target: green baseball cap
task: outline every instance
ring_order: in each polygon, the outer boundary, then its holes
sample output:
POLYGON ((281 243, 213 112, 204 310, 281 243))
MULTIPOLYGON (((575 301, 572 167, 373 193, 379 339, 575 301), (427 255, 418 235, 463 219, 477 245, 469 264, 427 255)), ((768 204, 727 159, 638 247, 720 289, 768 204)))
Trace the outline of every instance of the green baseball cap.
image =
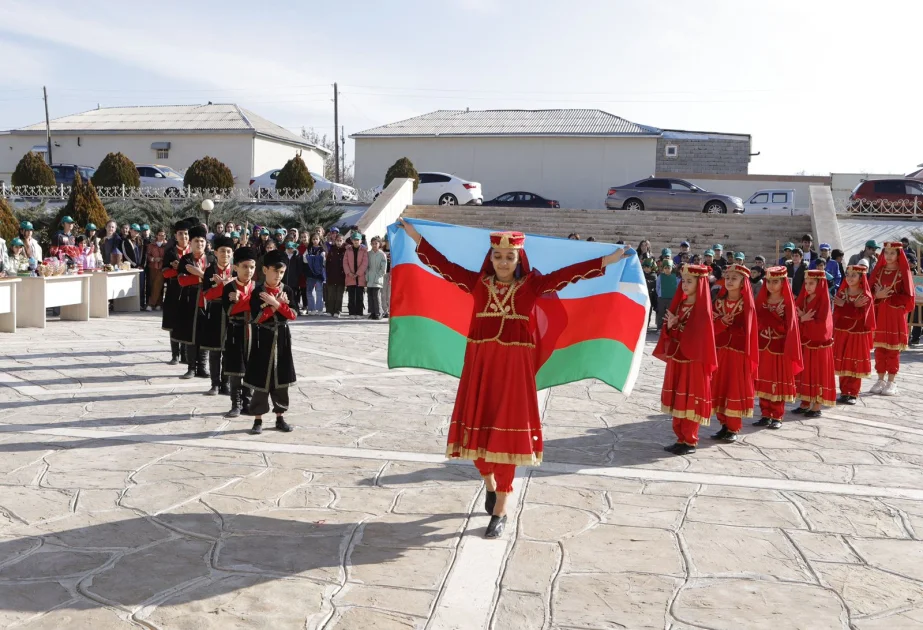
POLYGON ((261 236, 262 235, 269 235, 270 233, 268 229, 266 228, 261 228, 259 232, 261 236))
POLYGON ((98 229, 95 224, 91 223, 88 223, 85 229, 88 230, 96 231, 98 229))
POLYGON ((738 252, 734 255, 735 260, 739 260, 743 261, 746 257, 744 252, 738 252))
POLYGON ((22 221, 20 224, 20 229, 25 230, 34 230, 33 225, 31 222, 27 221, 22 221))
POLYGON ((140 232, 141 230, 140 226, 136 223, 132 223, 130 226, 130 230, 140 232))
POLYGON ((230 234, 231 238, 240 238, 240 236, 239 232, 236 231, 232 231, 230 234))
POLYGON ((724 246, 722 244, 718 243, 714 245, 713 245, 712 249, 715 250, 719 250, 719 249, 723 251, 724 250, 724 246))
POLYGON ((150 226, 146 223, 141 225, 141 229, 142 231, 146 230, 150 230, 150 226))
POLYGON ((63 224, 73 224, 74 220, 69 216, 64 216, 61 222, 63 224))
POLYGON ((297 249, 297 245, 293 242, 290 241, 285 244, 285 248, 288 249, 297 249))
POLYGON ((278 235, 283 235, 287 234, 287 231, 283 228, 279 228, 274 232, 278 235))
POLYGON ((713 249, 709 249, 704 251, 704 255, 706 256, 710 256, 714 257, 715 255, 715 253, 713 249))
POLYGON ((663 248, 661 251, 661 256, 672 256, 672 252, 670 248, 663 248))
POLYGON ((646 258, 642 263, 642 267, 653 267, 654 265, 654 260, 651 258, 646 258))
POLYGON ((784 244, 783 249, 784 250, 789 250, 793 251, 796 248, 793 242, 788 242, 784 244))
POLYGON ((354 231, 351 235, 351 240, 362 240, 362 235, 359 231, 354 231))
POLYGON ((868 248, 881 249, 881 245, 876 241, 874 240, 870 240, 865 243, 865 247, 868 248))
POLYGON ((669 258, 667 258, 662 261, 662 265, 666 267, 670 267, 674 266, 673 260, 669 258))
POLYGON ((14 246, 24 246, 24 243, 21 238, 17 237, 11 240, 11 245, 14 246))

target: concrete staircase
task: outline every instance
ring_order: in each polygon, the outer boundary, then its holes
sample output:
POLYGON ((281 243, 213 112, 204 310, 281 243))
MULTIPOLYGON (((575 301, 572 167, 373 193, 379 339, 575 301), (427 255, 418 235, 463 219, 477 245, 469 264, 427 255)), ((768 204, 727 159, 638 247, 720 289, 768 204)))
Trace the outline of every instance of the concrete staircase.
POLYGON ((622 210, 545 209, 541 208, 520 209, 466 206, 408 206, 402 216, 475 227, 503 230, 513 229, 529 233, 563 237, 575 231, 584 239, 592 235, 597 241, 612 242, 623 240, 635 248, 642 238, 648 238, 656 255, 662 247, 671 247, 675 253, 683 240, 689 240, 693 253, 701 253, 716 243, 724 244, 726 250, 745 251, 749 263, 758 254, 763 254, 769 263, 777 248, 789 240, 800 245, 801 235, 812 232, 811 216, 783 216, 711 215, 683 212, 629 212, 622 210))

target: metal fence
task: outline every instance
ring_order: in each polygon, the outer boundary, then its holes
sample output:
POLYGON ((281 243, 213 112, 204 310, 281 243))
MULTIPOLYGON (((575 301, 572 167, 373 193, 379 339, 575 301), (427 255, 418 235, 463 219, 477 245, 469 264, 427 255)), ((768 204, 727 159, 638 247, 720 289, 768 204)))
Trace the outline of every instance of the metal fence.
POLYGON ((854 200, 847 197, 835 198, 836 213, 842 214, 866 216, 923 218, 923 201, 919 200, 911 201, 907 200, 899 201, 877 200, 854 200))
MULTIPOLYGON (((193 189, 189 187, 180 190, 148 187, 122 187, 99 187, 95 189, 100 200, 136 200, 164 198, 173 200, 188 201, 200 199, 211 199, 215 201, 232 201, 274 203, 304 202, 317 200, 326 190, 313 190, 307 193, 245 188, 221 189, 193 189)), ((71 186, 59 185, 50 187, 34 186, 11 187, 0 183, 0 196, 11 201, 66 201, 71 192, 71 186)), ((353 203, 368 204, 373 202, 381 192, 380 188, 357 190, 355 195, 335 192, 337 203, 353 203)))

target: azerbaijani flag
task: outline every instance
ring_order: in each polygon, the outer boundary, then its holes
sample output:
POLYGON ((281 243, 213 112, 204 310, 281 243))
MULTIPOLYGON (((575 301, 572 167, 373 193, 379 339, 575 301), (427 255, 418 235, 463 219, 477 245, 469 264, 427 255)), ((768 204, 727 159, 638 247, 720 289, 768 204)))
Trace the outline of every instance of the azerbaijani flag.
MULTIPOLYGON (((648 318, 649 299, 642 269, 635 255, 607 267, 604 276, 569 285, 557 293, 558 300, 540 299, 535 314, 540 333, 550 331, 551 347, 539 346, 537 388, 541 389, 589 378, 596 378, 627 394, 631 391, 639 373, 648 318)), ((434 273, 420 262, 412 239, 395 224, 388 229, 392 261, 390 321, 388 367, 410 367, 428 369, 460 377, 462 369, 473 307, 472 296, 434 273)), ((453 262, 474 271, 479 271, 490 247, 489 230, 457 226, 421 220, 409 220, 424 238, 453 262)), ((618 246, 609 244, 527 235, 525 248, 532 268, 546 274, 568 265, 609 254, 618 246)))

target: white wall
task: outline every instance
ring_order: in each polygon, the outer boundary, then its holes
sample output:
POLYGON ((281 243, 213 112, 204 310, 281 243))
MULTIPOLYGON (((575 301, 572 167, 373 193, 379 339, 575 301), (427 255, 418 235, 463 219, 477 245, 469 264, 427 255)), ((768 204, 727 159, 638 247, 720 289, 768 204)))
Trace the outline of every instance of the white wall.
POLYGON ((629 182, 653 174, 656 161, 656 138, 357 138, 356 143, 356 186, 364 190, 382 184, 387 170, 398 158, 408 157, 419 171, 436 171, 450 173, 465 179, 481 182, 485 200, 509 191, 526 190, 559 201, 563 207, 597 209, 603 208, 608 187, 629 182))
MULTIPOLYGON (((137 164, 163 163, 179 171, 185 170, 196 160, 207 155, 218 159, 228 166, 235 177, 235 186, 246 187, 251 176, 252 155, 254 140, 251 134, 176 134, 158 133, 154 134, 96 134, 79 136, 80 142, 78 147, 78 136, 60 134, 53 136, 53 141, 61 146, 52 146, 52 155, 55 163, 69 163, 97 167, 109 152, 122 152, 137 164), (155 151, 151 149, 152 142, 171 142, 168 159, 158 159, 155 151)), ((21 157, 36 145, 44 143, 44 136, 10 134, 0 138, 0 179, 10 183, 10 177, 21 157)))
POLYGON ((271 170, 281 168, 300 151, 302 158, 310 171, 324 175, 324 154, 318 151, 258 137, 254 141, 253 176, 258 176, 271 170))

